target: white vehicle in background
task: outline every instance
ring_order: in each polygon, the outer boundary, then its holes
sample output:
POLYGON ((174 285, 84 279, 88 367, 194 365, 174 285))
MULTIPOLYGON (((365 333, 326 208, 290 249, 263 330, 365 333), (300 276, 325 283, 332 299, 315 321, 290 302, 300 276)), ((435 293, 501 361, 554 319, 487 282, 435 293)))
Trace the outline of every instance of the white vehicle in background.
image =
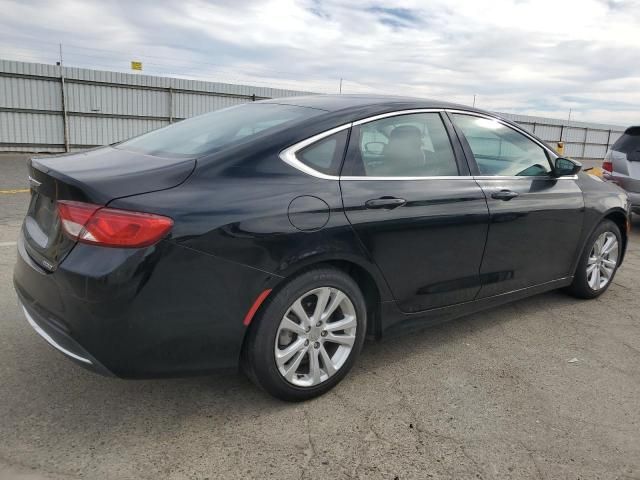
POLYGON ((630 126, 624 133, 613 145, 607 153, 604 159, 603 166, 603 177, 608 180, 615 182, 628 193, 632 206, 632 211, 637 214, 640 214, 640 126, 630 126))

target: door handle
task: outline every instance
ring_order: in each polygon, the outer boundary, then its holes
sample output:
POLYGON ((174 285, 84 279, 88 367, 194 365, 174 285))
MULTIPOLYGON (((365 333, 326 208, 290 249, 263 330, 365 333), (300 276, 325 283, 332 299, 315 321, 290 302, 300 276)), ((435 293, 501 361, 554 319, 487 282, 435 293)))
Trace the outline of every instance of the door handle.
POLYGON ((372 199, 365 202, 366 209, 393 209, 402 206, 406 204, 406 200, 401 198, 391 197, 384 197, 377 199, 372 199))
POLYGON ((518 194, 520 193, 510 190, 504 189, 502 190, 496 191, 491 193, 491 197, 494 199, 502 200, 507 201, 520 195, 518 194))

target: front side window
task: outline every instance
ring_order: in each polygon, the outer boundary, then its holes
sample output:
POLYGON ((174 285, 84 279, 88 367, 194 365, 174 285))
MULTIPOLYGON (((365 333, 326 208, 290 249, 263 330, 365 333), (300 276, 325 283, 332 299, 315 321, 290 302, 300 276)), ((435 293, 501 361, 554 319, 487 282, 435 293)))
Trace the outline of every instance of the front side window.
POLYGON ((348 161, 342 175, 353 176, 386 177, 418 177, 441 176, 458 176, 458 169, 450 140, 439 113, 419 113, 384 118, 354 127, 349 148, 348 161))
POLYGON ((539 145, 527 137, 513 129, 495 120, 463 114, 452 114, 453 121, 462 132, 467 141, 472 152, 481 175, 492 176, 535 176, 546 175, 552 170, 546 151, 539 145))

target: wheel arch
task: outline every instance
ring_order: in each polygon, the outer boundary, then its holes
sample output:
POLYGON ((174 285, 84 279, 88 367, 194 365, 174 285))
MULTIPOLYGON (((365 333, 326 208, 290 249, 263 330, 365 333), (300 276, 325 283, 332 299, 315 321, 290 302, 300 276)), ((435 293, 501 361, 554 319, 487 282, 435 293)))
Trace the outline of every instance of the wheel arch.
POLYGON ((379 338, 381 331, 381 302, 392 299, 390 291, 384 279, 375 265, 368 264, 361 259, 348 255, 330 255, 322 254, 307 258, 292 265, 282 272, 278 272, 284 277, 274 288, 274 293, 292 279, 309 270, 325 267, 332 267, 345 273, 355 280, 362 292, 367 306, 367 335, 379 338))
POLYGON ((375 267, 366 265, 359 261, 349 257, 320 255, 289 266, 286 270, 279 272, 281 279, 273 286, 269 295, 255 313, 255 319, 245 331, 241 350, 244 351, 249 332, 259 319, 260 314, 271 298, 294 278, 307 271, 319 268, 328 267, 334 268, 347 274, 357 283, 363 294, 367 308, 367 336, 377 338, 381 336, 381 302, 389 300, 390 292, 384 280, 378 272, 372 271, 375 267))
POLYGON ((589 229, 585 234, 582 240, 582 244, 574 263, 573 269, 574 275, 580 259, 584 252, 584 249, 588 248, 587 242, 593 233, 604 220, 611 220, 619 227, 622 238, 622 254, 620 262, 621 264, 626 250, 628 237, 627 214, 625 210, 621 208, 616 207, 608 210, 603 213, 594 221, 589 229))
POLYGON ((627 213, 622 209, 618 208, 614 208, 605 213, 600 221, 594 227, 591 232, 604 220, 610 220, 614 222, 618 227, 620 231, 622 239, 622 251, 620 259, 620 264, 622 264, 626 250, 628 239, 629 230, 628 217, 627 213))

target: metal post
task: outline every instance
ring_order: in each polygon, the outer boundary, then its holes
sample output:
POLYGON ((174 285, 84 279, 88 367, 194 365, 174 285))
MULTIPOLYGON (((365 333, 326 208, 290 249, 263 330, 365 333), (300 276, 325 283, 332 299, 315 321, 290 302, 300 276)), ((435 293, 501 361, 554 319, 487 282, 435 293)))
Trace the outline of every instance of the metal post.
POLYGON ((168 98, 169 106, 169 124, 173 123, 173 94, 172 87, 168 87, 168 94, 169 100, 168 98))
POLYGON ((609 150, 610 144, 611 135, 612 131, 610 128, 608 132, 607 145, 607 150, 609 150))
POLYGON ((256 95, 254 94, 252 94, 251 99, 252 97, 252 102, 255 102, 256 100, 256 95))
POLYGON ((340 78, 339 87, 339 94, 343 93, 342 92, 342 86, 343 80, 344 79, 340 78))
POLYGON ((475 109, 476 101, 476 94, 474 94, 473 97, 473 106, 475 109))
POLYGON ((62 108, 63 120, 64 142, 65 152, 69 152, 70 148, 69 147, 68 119, 66 103, 66 95, 64 71, 63 58, 62 47, 62 43, 59 44, 60 68, 61 94, 61 104, 62 108))

